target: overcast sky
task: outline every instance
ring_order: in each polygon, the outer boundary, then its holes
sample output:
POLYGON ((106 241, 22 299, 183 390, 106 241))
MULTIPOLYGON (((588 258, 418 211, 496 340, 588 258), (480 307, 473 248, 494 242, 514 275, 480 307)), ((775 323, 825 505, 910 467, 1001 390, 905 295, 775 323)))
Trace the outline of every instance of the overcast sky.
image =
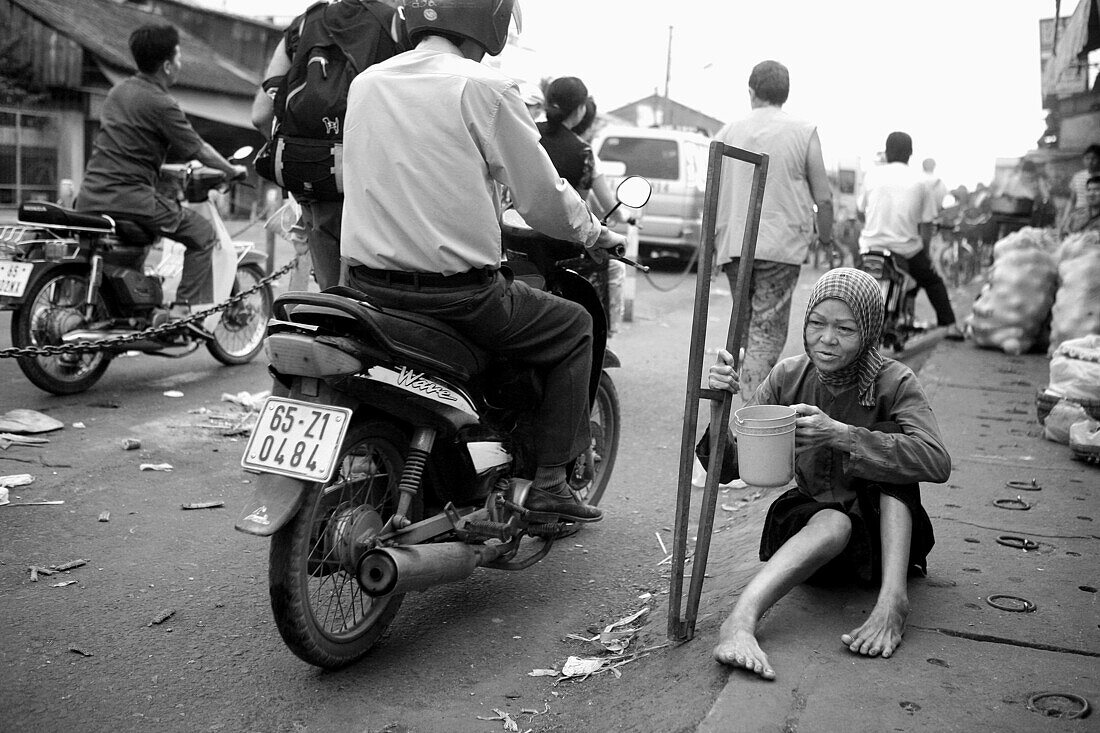
MULTIPOLYGON (((1054 0, 736 0, 523 0, 523 45, 533 50, 538 73, 546 76, 574 75, 584 79, 601 110, 610 110, 664 89, 670 25, 672 29, 671 97, 726 122, 748 112, 747 79, 753 65, 769 57, 788 65, 792 77, 788 112, 817 123, 827 165, 859 158, 866 168, 892 129, 908 131, 914 139, 914 162, 933 156, 948 187, 991 180, 997 157, 1016 157, 1033 148, 1045 128, 1040 99, 1039 18, 1054 16, 1054 0)), ((191 0, 229 12, 288 18, 308 6, 308 0, 191 0)), ((1076 0, 1062 0, 1062 15, 1071 14, 1076 0)), ((501 58, 508 69, 510 48, 501 58)))

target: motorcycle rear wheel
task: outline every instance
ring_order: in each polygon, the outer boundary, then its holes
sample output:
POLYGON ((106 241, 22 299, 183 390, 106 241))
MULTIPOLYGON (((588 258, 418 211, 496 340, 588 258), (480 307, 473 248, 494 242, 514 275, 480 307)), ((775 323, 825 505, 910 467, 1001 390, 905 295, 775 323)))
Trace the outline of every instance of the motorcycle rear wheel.
POLYGON ((621 430, 620 407, 617 391, 611 378, 606 372, 601 374, 590 419, 590 425, 596 458, 595 474, 584 498, 588 504, 595 506, 599 503, 609 483, 616 460, 621 430))
MULTIPOLYGON (((353 568, 347 568, 338 558, 338 547, 332 541, 336 518, 358 507, 371 507, 385 523, 396 511, 407 438, 391 424, 373 421, 353 423, 340 449, 337 470, 327 484, 313 484, 295 517, 272 537, 269 574, 270 596, 276 624, 285 643, 300 659, 324 669, 338 669, 360 660, 379 640, 401 606, 403 594, 376 599, 366 594, 358 583, 353 568)), ((414 522, 421 518, 423 504, 415 498, 407 517, 414 522)))
MULTIPOLYGON (((37 347, 62 344, 60 336, 67 332, 87 326, 83 311, 88 289, 87 274, 73 270, 61 270, 46 275, 33 284, 27 293, 23 305, 13 315, 11 322, 11 338, 13 346, 19 348, 37 347)), ((30 382, 42 390, 58 395, 68 395, 83 392, 90 388, 102 377, 112 358, 111 354, 102 351, 50 356, 18 357, 18 365, 30 382)), ((97 295, 91 321, 107 320, 107 310, 101 295, 97 295)))
MULTIPOLYGON (((273 295, 269 284, 264 286, 241 301, 223 311, 213 331, 214 339, 207 342, 207 349, 214 358, 226 365, 240 365, 250 362, 262 349, 266 326, 271 314, 273 295)), ((264 276, 262 271, 257 265, 249 264, 237 268, 231 295, 235 295, 256 285, 264 276)))

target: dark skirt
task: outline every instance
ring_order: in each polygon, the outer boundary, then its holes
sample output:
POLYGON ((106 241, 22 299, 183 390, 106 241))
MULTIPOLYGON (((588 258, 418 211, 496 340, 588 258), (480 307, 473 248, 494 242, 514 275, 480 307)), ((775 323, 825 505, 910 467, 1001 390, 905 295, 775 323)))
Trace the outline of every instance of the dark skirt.
POLYGON ((848 515, 852 524, 852 533, 846 548, 813 575, 808 582, 818 584, 830 584, 855 580, 861 584, 876 585, 881 581, 881 552, 879 498, 883 494, 896 498, 909 509, 913 523, 909 560, 910 574, 916 572, 923 576, 927 571, 927 556, 934 544, 934 535, 930 520, 920 501, 919 486, 915 484, 902 485, 861 482, 856 488, 857 499, 847 508, 839 502, 820 502, 794 488, 784 493, 771 504, 766 517, 760 545, 760 560, 767 561, 789 539, 801 530, 815 513, 824 509, 833 509, 848 515))

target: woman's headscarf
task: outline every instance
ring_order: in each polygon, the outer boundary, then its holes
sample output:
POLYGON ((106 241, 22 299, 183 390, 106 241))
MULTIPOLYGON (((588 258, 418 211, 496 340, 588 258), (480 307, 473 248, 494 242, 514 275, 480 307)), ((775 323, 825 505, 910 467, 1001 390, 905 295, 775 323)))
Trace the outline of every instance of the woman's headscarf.
POLYGON ((813 287, 807 305, 803 331, 805 344, 805 330, 811 313, 818 304, 827 299, 836 299, 845 303, 853 313, 861 335, 860 351, 852 363, 837 372, 827 373, 818 372, 819 378, 825 384, 836 387, 859 384, 859 404, 872 408, 875 403, 875 381, 884 360, 876 348, 881 336, 884 314, 884 301, 879 284, 870 274, 857 269, 844 267, 827 271, 813 287))

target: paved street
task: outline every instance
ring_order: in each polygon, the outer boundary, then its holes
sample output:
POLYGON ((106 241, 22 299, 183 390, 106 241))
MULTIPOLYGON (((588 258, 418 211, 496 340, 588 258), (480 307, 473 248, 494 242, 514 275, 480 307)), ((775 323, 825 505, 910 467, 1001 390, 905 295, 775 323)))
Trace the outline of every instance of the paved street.
MULTIPOLYGON (((640 647, 664 645, 672 522, 694 278, 665 268, 637 281, 636 316, 610 343, 624 364, 614 375, 623 405, 624 442, 604 504, 608 518, 558 545, 544 561, 521 574, 479 570, 469 580, 408 597, 388 638, 363 663, 338 673, 321 673, 291 656, 277 636, 266 597, 266 542, 233 532, 232 520, 251 487, 239 466, 240 438, 221 435, 232 408, 220 395, 268 388, 263 363, 225 369, 202 351, 179 362, 134 356, 114 361, 102 382, 86 394, 63 398, 43 395, 24 381, 14 362, 0 361, 0 413, 19 407, 40 410, 66 423, 42 448, 13 447, 0 453, 0 474, 32 473, 37 482, 11 492, 25 499, 65 500, 65 505, 0 507, 0 619, 0 702, 14 731, 500 731, 493 709, 509 712, 526 731, 914 730, 1084 730, 1025 710, 1027 692, 1050 689, 1100 700, 1096 683, 1097 630, 1096 569, 1097 468, 1070 461, 1067 448, 1037 438, 1033 393, 1046 379, 1044 355, 1011 357, 961 344, 942 344, 920 374, 951 450, 956 471, 947 485, 925 487, 924 497, 938 532, 928 580, 914 582, 912 627, 894 660, 854 660, 835 640, 869 608, 866 596, 847 601, 829 593, 799 589, 765 620, 764 638, 781 677, 767 684, 717 666, 709 657, 718 626, 754 569, 759 528, 772 493, 752 490, 722 492, 695 640, 656 650, 618 670, 577 682, 527 676, 532 669, 554 667, 589 650, 568 634, 587 635, 646 606, 649 620, 636 642, 640 647), (59 564, 80 558, 89 563, 60 576, 77 583, 57 588, 57 575, 30 582, 27 566, 59 564), (1031 614, 1001 613, 984 602, 994 592, 1024 596, 1039 607, 1031 614), (999 534, 1024 534, 1040 544, 1029 554, 996 544, 999 534), (990 504, 1010 493, 1030 500, 1030 512, 1007 512, 990 504), (1008 492, 1004 482, 1035 477, 1044 489, 1036 493, 1008 492), (181 511, 181 503, 224 500, 222 509, 181 511), (171 463, 169 473, 138 471, 140 463, 171 463), (125 438, 141 439, 141 451, 121 450, 125 438)), ((708 336, 710 354, 724 337, 730 300, 722 278, 713 284, 708 336)), ((821 271, 806 267, 796 293, 794 312, 800 319, 809 287, 821 271)), ((955 304, 964 315, 967 294, 959 292, 955 304)), ((0 345, 8 345, 4 315, 0 345)))

